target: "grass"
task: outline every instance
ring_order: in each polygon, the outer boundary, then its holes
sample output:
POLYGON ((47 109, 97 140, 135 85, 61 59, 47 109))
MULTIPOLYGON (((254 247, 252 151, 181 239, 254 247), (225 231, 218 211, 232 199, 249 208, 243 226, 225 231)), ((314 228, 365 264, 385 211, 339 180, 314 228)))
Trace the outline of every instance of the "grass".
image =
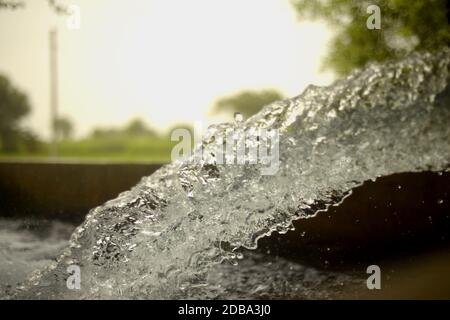
MULTIPOLYGON (((170 162, 171 151, 175 143, 166 138, 158 137, 144 137, 112 136, 110 137, 87 138, 75 141, 64 141, 59 144, 59 160, 101 161, 114 162, 135 162, 158 163, 165 163, 170 162)), ((39 151, 31 153, 29 152, 5 153, 0 152, 0 160, 43 160, 52 159, 50 156, 50 144, 43 144, 39 151)))

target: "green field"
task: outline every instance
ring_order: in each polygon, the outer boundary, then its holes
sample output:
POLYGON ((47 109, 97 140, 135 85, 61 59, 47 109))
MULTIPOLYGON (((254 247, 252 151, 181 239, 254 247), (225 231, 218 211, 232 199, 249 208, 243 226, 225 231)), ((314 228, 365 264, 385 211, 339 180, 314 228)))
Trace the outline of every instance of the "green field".
MULTIPOLYGON (((59 160, 99 161, 116 162, 136 162, 165 163, 170 162, 170 158, 172 147, 177 143, 171 142, 168 138, 158 137, 135 137, 113 136, 112 137, 90 138, 74 141, 64 141, 59 144, 59 160)), ((37 152, 0 153, 0 160, 12 160, 16 159, 23 160, 41 160, 52 159, 49 144, 43 143, 37 152)))

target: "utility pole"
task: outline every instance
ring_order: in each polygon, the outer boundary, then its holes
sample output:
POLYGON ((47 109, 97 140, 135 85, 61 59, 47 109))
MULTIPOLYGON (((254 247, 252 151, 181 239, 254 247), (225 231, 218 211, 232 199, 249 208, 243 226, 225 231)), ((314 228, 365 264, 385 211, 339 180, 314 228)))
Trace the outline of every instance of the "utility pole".
POLYGON ((58 157, 58 141, 57 130, 56 126, 58 117, 58 75, 57 38, 57 28, 51 29, 49 34, 50 64, 50 109, 51 140, 51 155, 56 158, 58 157))

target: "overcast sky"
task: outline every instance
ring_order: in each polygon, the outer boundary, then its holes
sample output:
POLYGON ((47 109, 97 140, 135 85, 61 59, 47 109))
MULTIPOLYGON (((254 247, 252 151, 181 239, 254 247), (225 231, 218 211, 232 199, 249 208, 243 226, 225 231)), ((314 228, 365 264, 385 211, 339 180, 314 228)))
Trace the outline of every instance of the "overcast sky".
POLYGON ((65 17, 57 16, 49 9, 45 0, 28 0, 26 9, 0 12, 0 72, 6 74, 15 84, 29 95, 33 111, 26 124, 45 139, 49 132, 49 82, 48 31, 53 26, 57 26, 59 31, 60 113, 73 120, 78 136, 85 135, 95 126, 107 126, 122 125, 133 117, 142 117, 156 127, 162 129, 178 122, 207 120, 208 112, 217 97, 230 94, 242 89, 276 88, 288 96, 298 95, 308 83, 326 84, 332 81, 332 74, 320 74, 318 70, 330 33, 322 23, 299 22, 288 0, 85 0, 59 1, 68 4, 77 4, 81 9, 81 29, 68 30, 65 17))

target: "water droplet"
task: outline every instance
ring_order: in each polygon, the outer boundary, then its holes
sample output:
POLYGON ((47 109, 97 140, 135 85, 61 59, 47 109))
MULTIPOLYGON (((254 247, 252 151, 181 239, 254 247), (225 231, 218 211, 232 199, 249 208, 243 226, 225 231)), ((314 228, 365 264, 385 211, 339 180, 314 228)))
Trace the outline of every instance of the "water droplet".
POLYGON ((240 123, 243 121, 243 115, 241 113, 237 112, 235 113, 234 114, 234 118, 235 122, 240 123))
POLYGON ((237 266, 238 264, 238 262, 237 261, 233 259, 234 260, 229 260, 230 264, 234 266, 237 266))
POLYGON ((142 231, 142 234, 150 236, 154 236, 157 237, 161 235, 161 232, 154 232, 146 230, 142 231))

